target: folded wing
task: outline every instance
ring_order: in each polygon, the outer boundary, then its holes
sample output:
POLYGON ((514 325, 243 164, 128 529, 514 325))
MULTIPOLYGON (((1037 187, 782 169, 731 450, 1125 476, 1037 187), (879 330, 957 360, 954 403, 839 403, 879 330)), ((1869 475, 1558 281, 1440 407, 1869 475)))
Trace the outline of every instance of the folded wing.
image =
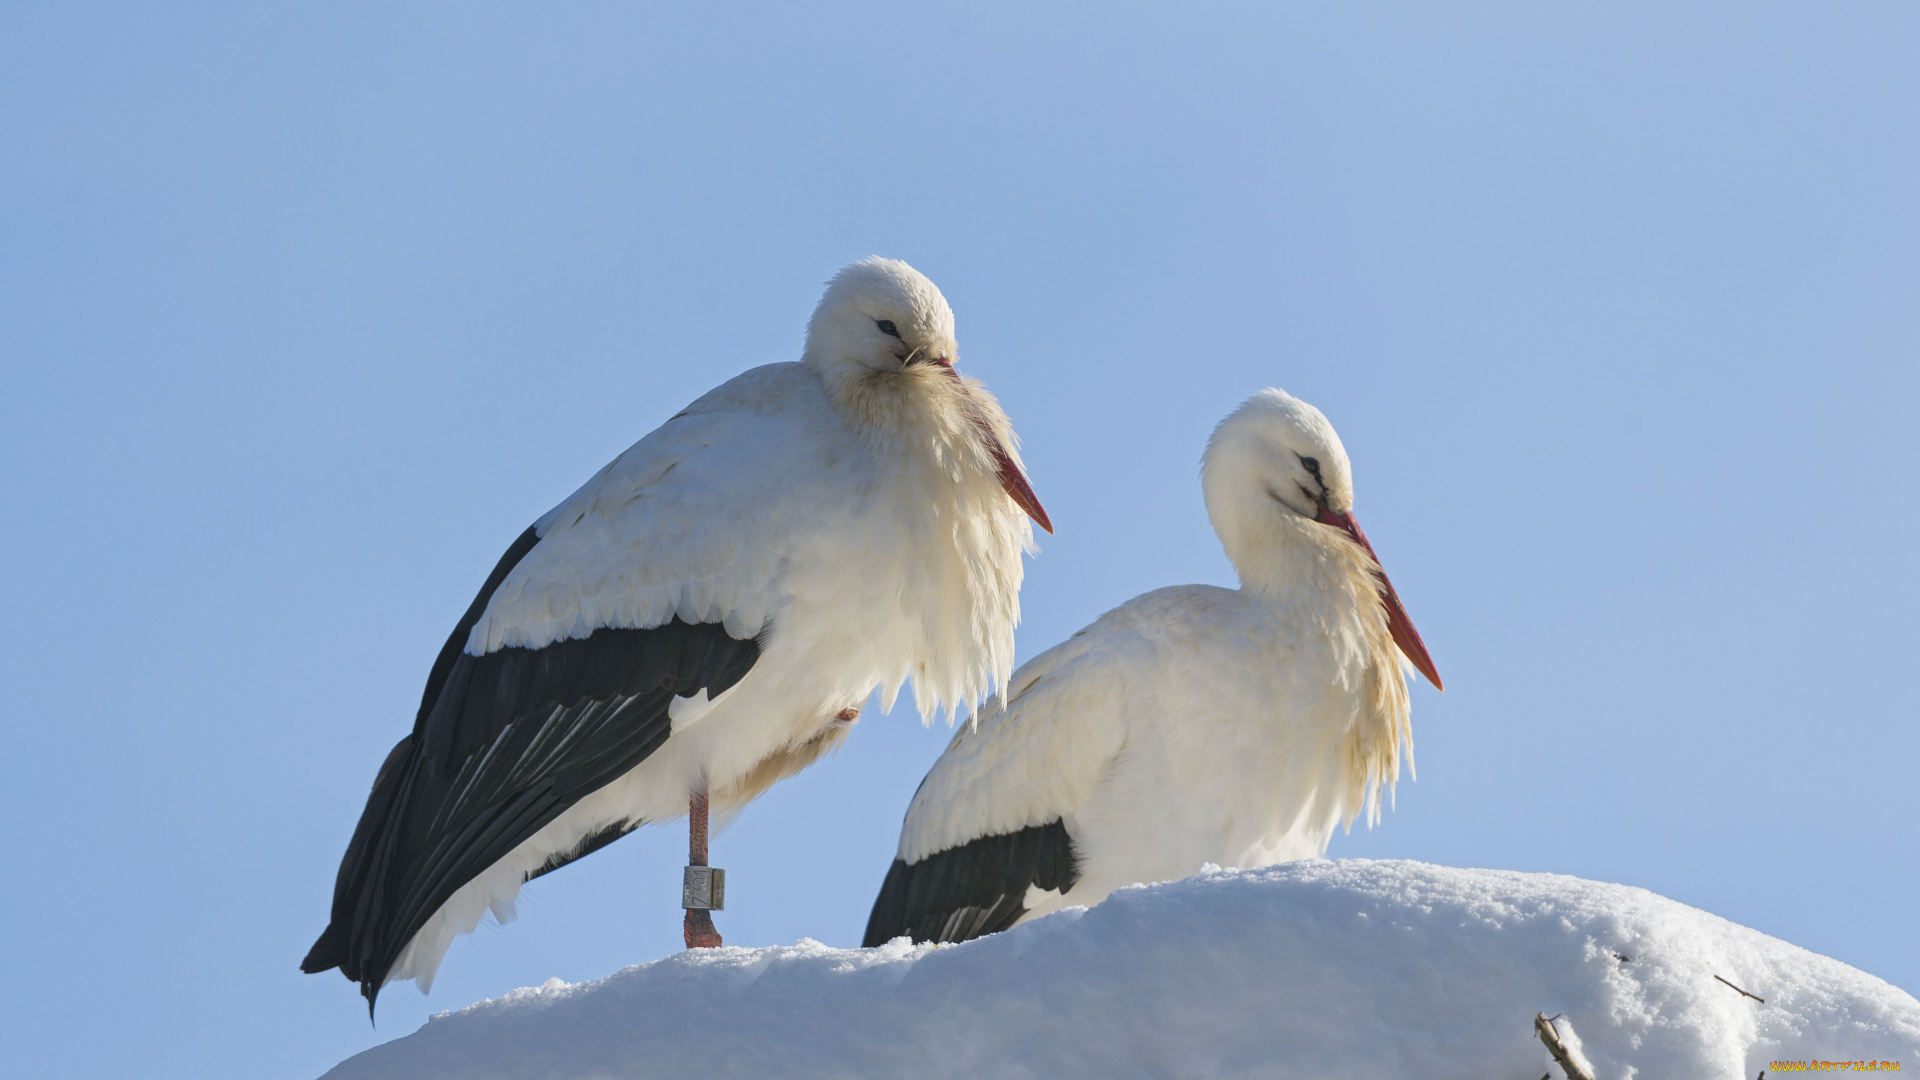
POLYGON ((1026 913, 1029 890, 1069 893, 1080 873, 1068 821, 1124 742, 1124 728, 1117 715, 1121 689, 1097 677, 1098 664, 1088 661, 1108 641, 1097 624, 1023 666, 1014 676, 1008 701, 981 716, 976 727, 963 727, 917 790, 904 824, 899 849, 870 915, 863 944, 872 947, 904 935, 915 941, 957 942, 1006 929, 1026 913))
MULTIPOLYGON (((514 541, 453 631, 432 668, 412 733, 395 746, 379 773, 337 877, 331 922, 301 966, 309 973, 339 966, 371 1002, 397 966, 428 978, 439 957, 402 965, 411 942, 456 892, 590 794, 644 762, 672 733, 668 708, 675 696, 720 696, 753 669, 779 601, 783 544, 809 513, 832 513, 805 489, 829 470, 820 460, 834 451, 818 417, 825 401, 794 365, 769 365, 732 380, 636 444, 514 541)), ((524 873, 530 878, 586 854, 642 823, 602 821, 524 873)))

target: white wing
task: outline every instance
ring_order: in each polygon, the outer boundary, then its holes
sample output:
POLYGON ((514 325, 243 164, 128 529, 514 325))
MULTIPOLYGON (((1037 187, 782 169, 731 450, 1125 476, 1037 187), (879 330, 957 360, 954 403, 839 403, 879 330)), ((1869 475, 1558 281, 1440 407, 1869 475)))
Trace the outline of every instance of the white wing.
POLYGON ((712 391, 628 449, 535 524, 541 542, 505 577, 468 639, 467 652, 480 656, 507 646, 541 647, 555 641, 584 638, 601 627, 645 629, 679 618, 690 623, 722 622, 729 636, 748 639, 761 631, 781 602, 780 581, 789 538, 834 511, 822 501, 834 490, 833 473, 855 455, 850 435, 832 409, 818 380, 794 362, 754 368, 712 391))
POLYGON ((1136 598, 1021 668, 1012 679, 1006 704, 982 715, 976 728, 962 728, 925 780, 910 806, 896 855, 869 919, 864 944, 878 945, 903 935, 918 941, 961 941, 1008 928, 1035 907, 1082 895, 1075 890, 1086 854, 1078 837, 1086 813, 1097 811, 1115 770, 1124 766, 1136 737, 1181 704, 1168 693, 1166 673, 1189 663, 1200 644, 1190 626, 1230 592, 1195 586, 1162 590, 1136 598))
POLYGON ((915 794, 904 824, 897 857, 909 863, 980 838, 1044 825, 1073 815, 1126 742, 1126 711, 1137 673, 1148 669, 1154 645, 1134 632, 1134 602, 1108 614, 1059 645, 1019 667, 1002 704, 997 702, 971 726, 962 727, 915 794))

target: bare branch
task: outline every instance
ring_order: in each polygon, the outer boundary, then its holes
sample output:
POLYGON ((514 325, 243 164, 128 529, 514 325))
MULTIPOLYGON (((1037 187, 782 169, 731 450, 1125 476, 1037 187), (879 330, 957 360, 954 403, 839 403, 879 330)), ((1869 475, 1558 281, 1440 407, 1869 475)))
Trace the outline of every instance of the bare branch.
POLYGON ((1542 1012, 1537 1014, 1535 1022, 1536 1031, 1552 1057, 1562 1068, 1568 1080, 1594 1080, 1591 1074, 1582 1066, 1575 1061, 1570 1050, 1566 1047, 1554 1025, 1554 1019, 1542 1012))
POLYGON ((1715 974, 1714 978, 1745 996, 1765 1005, 1765 999, 1760 997, 1745 990, 1725 979, 1715 974))

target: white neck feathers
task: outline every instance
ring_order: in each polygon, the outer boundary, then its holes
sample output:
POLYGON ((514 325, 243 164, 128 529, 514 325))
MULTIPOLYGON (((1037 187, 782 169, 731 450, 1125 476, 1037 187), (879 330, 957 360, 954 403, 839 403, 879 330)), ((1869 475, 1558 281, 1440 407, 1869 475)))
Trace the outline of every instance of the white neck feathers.
POLYGON ((877 502, 892 519, 888 535, 901 550, 886 552, 903 578, 902 601, 922 631, 917 664, 886 677, 882 705, 891 709, 893 689, 910 677, 923 721, 940 712, 964 715, 995 686, 1004 685, 1012 671, 1024 553, 1033 550, 1031 528, 1023 512, 1002 489, 994 442, 1017 454, 1010 422, 991 395, 978 382, 959 378, 936 364, 891 371, 861 371, 846 366, 817 368, 838 411, 873 454, 883 492, 877 502))
POLYGON ((1390 632, 1372 556, 1337 529, 1304 517, 1280 502, 1251 470, 1216 467, 1224 463, 1209 459, 1204 485, 1210 517, 1245 591, 1271 606, 1298 634, 1325 637, 1331 644, 1334 667, 1329 676, 1349 690, 1353 707, 1338 738, 1345 789, 1332 793, 1342 800, 1348 825, 1364 809, 1369 825, 1378 819, 1381 787, 1390 793, 1397 779, 1403 743, 1411 766, 1410 702, 1400 654, 1390 632))

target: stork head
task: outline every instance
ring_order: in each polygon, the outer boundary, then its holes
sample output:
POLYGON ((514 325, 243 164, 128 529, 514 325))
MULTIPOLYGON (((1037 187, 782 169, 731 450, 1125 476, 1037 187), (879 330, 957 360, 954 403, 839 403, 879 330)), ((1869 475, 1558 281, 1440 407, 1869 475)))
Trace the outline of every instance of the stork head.
POLYGON ((1323 507, 1337 513, 1351 511, 1353 500, 1350 463, 1344 447, 1329 421, 1317 408, 1276 388, 1256 393, 1218 425, 1210 439, 1203 461, 1203 483, 1210 517, 1222 535, 1247 531, 1239 519, 1250 514, 1259 518, 1281 511, 1315 520, 1323 507), (1264 491, 1265 499, 1254 497, 1264 491))
POLYGON ((1439 689, 1442 684, 1433 662, 1352 511, 1353 495, 1350 461, 1333 426, 1317 408, 1276 388, 1256 393, 1219 424, 1210 439, 1202 464, 1203 488, 1210 518, 1245 586, 1261 588, 1281 587, 1301 563, 1286 556, 1335 539, 1361 548, 1376 580, 1392 638, 1409 661, 1439 689))
POLYGON ((874 430, 895 438, 912 432, 966 447, 983 469, 995 475, 1007 495, 1041 527, 1051 533, 1050 521, 1023 473, 1011 424, 995 400, 977 380, 963 379, 955 368, 958 355, 953 313, 941 292, 927 277, 903 261, 874 256, 847 265, 831 279, 809 323, 803 361, 817 373, 843 408, 874 430))
POLYGON ((809 323, 805 358, 826 376, 872 372, 895 372, 917 366, 953 365, 958 355, 953 312, 939 289, 925 276, 903 261, 873 256, 843 267, 831 280, 809 323))

